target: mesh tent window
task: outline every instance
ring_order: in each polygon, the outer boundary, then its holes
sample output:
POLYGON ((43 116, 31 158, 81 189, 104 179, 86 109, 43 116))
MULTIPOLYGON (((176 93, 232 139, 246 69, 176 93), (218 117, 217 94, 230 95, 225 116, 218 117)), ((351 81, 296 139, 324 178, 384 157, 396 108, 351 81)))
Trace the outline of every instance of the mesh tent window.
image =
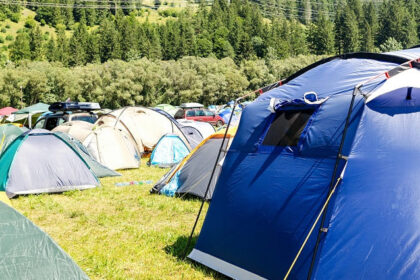
POLYGON ((276 113, 276 115, 270 125, 262 143, 263 145, 270 146, 297 146, 302 133, 308 122, 311 117, 315 111, 315 109, 305 109, 303 110, 290 110, 280 111, 276 113))

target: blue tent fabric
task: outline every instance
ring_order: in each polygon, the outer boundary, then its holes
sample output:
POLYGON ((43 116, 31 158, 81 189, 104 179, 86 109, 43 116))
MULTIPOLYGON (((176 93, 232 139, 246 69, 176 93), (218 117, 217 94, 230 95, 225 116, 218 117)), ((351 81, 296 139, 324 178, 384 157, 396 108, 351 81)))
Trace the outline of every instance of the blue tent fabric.
MULTIPOLYGON (((364 110, 349 158, 343 183, 340 187, 332 211, 332 217, 329 224, 329 232, 324 239, 314 279, 418 279, 420 275, 420 251, 419 234, 420 222, 418 218, 420 194, 419 190, 420 184, 416 170, 420 169, 418 140, 420 136, 420 107, 411 101, 409 106, 382 107, 381 100, 375 100, 368 104, 364 110), (416 112, 410 112, 412 107, 416 112)), ((420 98, 420 90, 413 93, 413 99, 420 98)), ((395 98, 394 95, 381 99, 395 98)))
MULTIPOLYGON (((372 77, 396 67, 398 63, 391 61, 384 61, 366 58, 335 58, 308 70, 284 84, 265 93, 244 109, 236 136, 227 154, 199 239, 189 257, 228 276, 239 279, 282 279, 286 274, 326 198, 331 180, 348 109, 354 87, 372 77), (308 92, 315 92, 319 98, 330 97, 316 109, 300 137, 298 146, 264 146, 261 141, 275 114, 268 109, 272 97, 281 101, 300 99, 308 92)), ((352 186, 346 190, 351 193, 349 199, 338 196, 332 202, 327 220, 334 221, 339 229, 321 241, 314 279, 342 279, 359 269, 357 261, 349 258, 368 256, 367 243, 357 249, 356 242, 347 244, 345 240, 362 242, 363 236, 362 229, 369 226, 368 222, 372 217, 360 218, 360 212, 352 212, 352 203, 360 197, 362 191, 370 184, 372 193, 378 192, 374 187, 382 185, 371 176, 364 176, 362 160, 357 167, 349 164, 346 174, 355 170, 352 186), (352 230, 346 232, 345 226, 352 225, 352 230), (353 228, 352 221, 359 226, 353 228)), ((356 98, 342 155, 349 155, 353 143, 357 143, 361 136, 367 115, 376 114, 366 107, 362 96, 356 98)), ((369 272, 383 270, 379 277, 395 279, 415 271, 417 260, 407 267, 407 274, 398 264, 404 265, 405 257, 398 255, 393 269, 403 274, 385 272, 387 267, 392 269, 391 258, 387 260, 388 267, 384 266, 377 260, 365 265, 369 272)), ((290 275, 290 279, 306 279, 308 274, 317 234, 313 234, 310 238, 290 275)), ((384 167, 382 171, 377 170, 376 161, 367 162, 365 167, 383 175, 385 188, 391 188, 398 171, 383 174, 394 165, 386 161, 377 164, 384 167)), ((398 243, 391 246, 394 251, 405 241, 412 244, 417 237, 402 233, 398 224, 391 230, 398 243)), ((397 193, 383 192, 380 197, 387 196, 384 200, 372 205, 372 216, 379 207, 393 208, 391 201, 397 193)), ((420 48, 392 54, 404 58, 420 57, 420 48)), ((407 169, 416 168, 412 158, 403 160, 402 168, 398 172, 403 176, 408 173, 407 169)), ((410 138, 408 147, 412 146, 418 137, 418 128, 404 132, 410 138)), ((377 118, 384 121, 382 128, 391 133, 386 123, 392 116, 389 109, 387 114, 380 113, 377 118)), ((417 225, 415 221, 406 221, 408 213, 414 213, 414 208, 403 213, 399 220, 410 225, 413 230, 417 225)), ((409 117, 399 113, 393 116, 405 124, 418 118, 414 114, 409 117)), ((387 217, 374 223, 382 227, 382 233, 387 231, 384 221, 398 210, 390 210, 387 217)), ((362 194, 366 208, 376 201, 372 196, 362 194)), ((387 138, 380 126, 371 135, 373 144, 377 133, 387 138)), ((358 270, 353 278, 373 278, 358 270)), ((411 250, 412 256, 417 256, 416 245, 410 249, 404 246, 403 253, 411 250)), ((401 138, 401 143, 391 148, 395 153, 405 145, 401 138)), ((371 248, 379 259, 383 248, 371 248)), ((412 182, 411 172, 403 181, 412 182)), ((386 151, 387 139, 381 139, 385 143, 380 147, 386 151)), ((382 236, 382 245, 391 241, 382 236)), ((405 125, 395 131, 396 135, 404 129, 405 125)), ((407 204, 414 206, 415 196, 407 204)), ((344 193, 345 182, 339 189, 344 193)), ((412 112, 413 108, 399 110, 412 112)), ((402 191, 404 183, 396 188, 402 191)), ((375 236, 369 236, 370 240, 374 241, 375 236)), ((415 276, 420 277, 419 271, 415 276)))
POLYGON ((186 145, 179 136, 175 135, 167 134, 162 137, 157 144, 151 155, 150 160, 150 165, 156 165, 160 167, 170 167, 180 162, 184 157, 188 155, 190 151, 186 145))

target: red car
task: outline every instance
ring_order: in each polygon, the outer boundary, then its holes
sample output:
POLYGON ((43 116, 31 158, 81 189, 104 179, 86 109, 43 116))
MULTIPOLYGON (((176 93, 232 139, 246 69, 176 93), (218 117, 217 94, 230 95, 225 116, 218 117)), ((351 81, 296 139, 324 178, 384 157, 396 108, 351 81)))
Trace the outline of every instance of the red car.
POLYGON ((184 119, 197 121, 206 122, 219 127, 224 125, 224 123, 223 118, 217 115, 213 112, 209 110, 201 108, 192 108, 190 109, 181 109, 174 115, 175 119, 184 119))

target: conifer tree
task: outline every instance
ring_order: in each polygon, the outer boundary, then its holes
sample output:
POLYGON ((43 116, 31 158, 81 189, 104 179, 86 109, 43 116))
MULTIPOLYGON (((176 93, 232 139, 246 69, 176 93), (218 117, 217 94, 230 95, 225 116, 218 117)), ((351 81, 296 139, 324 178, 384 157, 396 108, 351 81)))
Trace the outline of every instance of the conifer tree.
POLYGON ((79 23, 74 30, 73 35, 70 39, 69 42, 69 60, 68 62, 70 66, 80 65, 84 65, 87 62, 86 51, 88 43, 88 36, 89 36, 85 25, 81 23, 79 23))
POLYGON ((17 35, 17 36, 15 40, 11 45, 10 52, 10 59, 15 62, 17 62, 26 59, 31 59, 30 40, 29 36, 26 32, 22 32, 17 35))
POLYGON ((31 60, 42 60, 44 55, 43 52, 43 36, 41 31, 38 25, 29 30, 30 46, 31 56, 31 60))

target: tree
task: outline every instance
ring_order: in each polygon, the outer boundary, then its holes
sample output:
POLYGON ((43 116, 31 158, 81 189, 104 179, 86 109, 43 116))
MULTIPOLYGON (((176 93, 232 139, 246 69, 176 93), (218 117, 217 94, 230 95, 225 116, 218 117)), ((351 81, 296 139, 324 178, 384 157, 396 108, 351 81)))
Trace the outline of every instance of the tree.
POLYGON ((108 19, 104 19, 98 30, 99 40, 99 47, 101 62, 104 62, 110 59, 117 59, 121 58, 121 52, 119 34, 117 30, 114 22, 108 19))
POLYGON ((309 26, 308 39, 309 46, 312 52, 319 55, 326 54, 332 54, 334 51, 334 27, 333 23, 328 20, 322 15, 318 17, 317 21, 309 26))
POLYGON ((15 40, 11 45, 10 52, 10 57, 12 61, 17 62, 26 59, 30 59, 31 57, 30 43, 30 39, 29 35, 25 32, 20 32, 17 36, 15 40))
POLYGON ((29 30, 30 46, 31 56, 31 60, 42 60, 44 56, 43 49, 43 36, 41 31, 38 25, 29 30))
POLYGON ((401 50, 403 47, 403 45, 395 39, 393 37, 389 37, 383 44, 381 44, 379 48, 381 52, 387 52, 401 50))
POLYGON ((69 61, 69 65, 71 66, 80 65, 84 65, 87 61, 87 54, 86 54, 88 42, 88 36, 89 36, 85 25, 81 23, 79 24, 78 24, 74 30, 73 35, 70 39, 69 44, 69 54, 70 52, 69 61))
POLYGON ((56 59, 64 65, 67 65, 68 63, 69 52, 68 51, 68 39, 65 33, 65 26, 61 24, 57 26, 57 30, 56 49, 56 59))
POLYGON ((341 33, 342 38, 343 50, 345 53, 358 51, 360 47, 358 22, 357 21, 356 17, 352 9, 348 6, 347 6, 344 11, 343 18, 342 35, 341 33))
POLYGON ((46 57, 48 61, 57 61, 57 56, 56 51, 57 53, 55 39, 52 37, 51 37, 46 45, 46 57))

